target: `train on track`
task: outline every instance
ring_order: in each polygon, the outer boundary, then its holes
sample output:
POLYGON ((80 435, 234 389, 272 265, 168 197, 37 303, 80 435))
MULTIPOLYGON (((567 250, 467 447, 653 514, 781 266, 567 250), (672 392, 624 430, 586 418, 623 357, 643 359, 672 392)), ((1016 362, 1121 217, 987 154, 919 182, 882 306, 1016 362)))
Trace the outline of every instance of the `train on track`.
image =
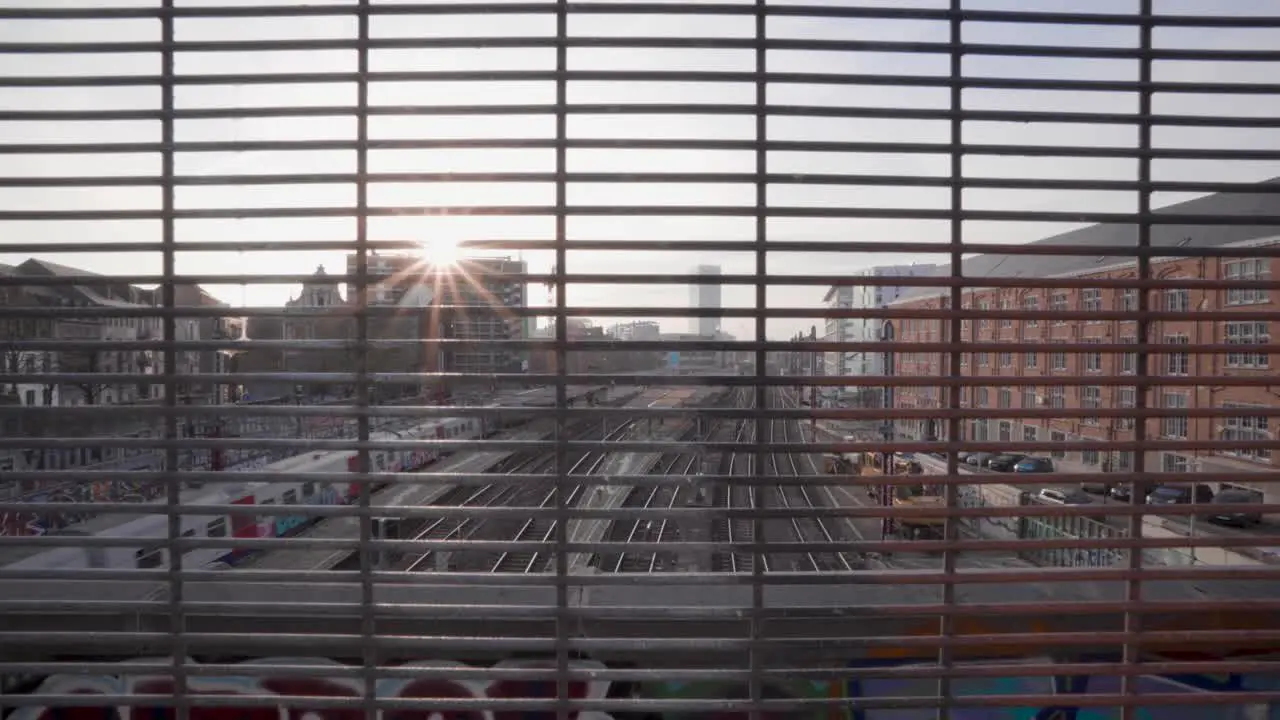
MULTIPOLYGON (((5 566, 11 569, 41 570, 102 568, 115 569, 146 569, 168 567, 168 519, 161 504, 143 506, 154 514, 139 516, 118 516, 120 523, 94 533, 74 532, 70 534, 125 540, 118 545, 62 547, 41 551, 5 566)), ((183 506, 344 505, 358 499, 360 483, 302 481, 286 481, 252 482, 220 490, 187 491, 183 506)), ((181 538, 214 539, 220 538, 243 539, 282 537, 296 534, 319 520, 305 515, 261 515, 222 512, 201 513, 197 509, 180 517, 181 538)), ((477 439, 490 432, 488 424, 476 417, 439 419, 396 433, 372 433, 371 441, 425 439, 477 439)), ((260 471, 290 474, 357 472, 358 455, 354 450, 308 452, 269 465, 260 471)), ((372 472, 404 472, 420 470, 438 459, 443 453, 436 450, 414 449, 371 450, 370 467, 372 472)), ((254 551, 227 546, 194 548, 183 554, 183 565, 188 568, 234 565, 254 551)))

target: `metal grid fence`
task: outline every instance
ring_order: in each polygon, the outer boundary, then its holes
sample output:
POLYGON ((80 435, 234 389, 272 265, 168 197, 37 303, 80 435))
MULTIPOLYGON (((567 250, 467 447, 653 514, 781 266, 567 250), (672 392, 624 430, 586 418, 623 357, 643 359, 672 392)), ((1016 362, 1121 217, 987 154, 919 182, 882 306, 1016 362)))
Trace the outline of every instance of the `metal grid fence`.
POLYGON ((0 537, 0 711, 33 720, 74 708, 170 708, 178 719, 222 711, 444 717, 952 717, 1263 717, 1280 707, 1276 578, 1272 347, 1280 189, 1273 67, 1280 59, 1280 18, 1273 5, 1144 0, 1075 3, 933 0, 807 5, 787 2, 219 3, 142 0, 118 5, 0 4, 0 395, 3 533, 0 537), (160 465, 105 469, 71 460, 35 465, 32 456, 89 457, 87 449, 158 454, 160 465), (279 460, 230 474, 214 453, 279 460), (113 491, 141 484, 164 489, 156 499, 113 491), (184 401, 191 387, 217 388, 206 404, 184 401), (183 432, 229 424, 262 432, 183 432), (159 431, 121 435, 141 417, 159 431), (230 402, 283 392, 284 403, 230 402), (56 530, 30 518, 69 516, 56 530), (52 498, 50 487, 94 489, 52 498))

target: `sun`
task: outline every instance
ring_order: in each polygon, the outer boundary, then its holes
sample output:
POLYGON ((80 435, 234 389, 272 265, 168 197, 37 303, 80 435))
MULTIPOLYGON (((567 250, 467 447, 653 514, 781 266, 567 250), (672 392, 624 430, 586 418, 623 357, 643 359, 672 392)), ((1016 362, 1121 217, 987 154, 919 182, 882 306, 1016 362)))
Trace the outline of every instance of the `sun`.
POLYGON ((460 259, 461 250, 459 241, 456 237, 438 236, 422 242, 422 253, 424 261, 430 265, 443 266, 451 266, 456 264, 460 259))

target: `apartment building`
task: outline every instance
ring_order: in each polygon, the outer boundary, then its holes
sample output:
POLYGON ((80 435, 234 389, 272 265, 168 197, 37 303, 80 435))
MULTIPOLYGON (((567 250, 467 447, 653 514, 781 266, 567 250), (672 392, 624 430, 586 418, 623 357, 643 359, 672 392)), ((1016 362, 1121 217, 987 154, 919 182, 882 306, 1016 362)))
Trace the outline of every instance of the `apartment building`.
POLYGON ((661 336, 661 328, 658 322, 649 320, 638 320, 629 322, 617 323, 611 326, 606 332, 609 336, 620 341, 658 341, 661 336))
MULTIPOLYGON (((15 266, 0 266, 0 272, 12 278, 32 278, 32 285, 13 284, 0 288, 0 302, 12 307, 146 309, 160 305, 160 293, 65 265, 32 258, 15 266), (40 284, 41 278, 76 278, 69 284, 40 284)), ((144 376, 164 374, 164 353, 145 349, 112 349, 20 350, 8 345, 0 350, 0 366, 5 372, 28 375, 48 373, 84 373, 144 376)), ((161 317, 129 316, 106 317, 60 315, 55 317, 30 317, 0 321, 0 339, 122 343, 162 339, 161 317)), ((163 402, 166 390, 164 385, 133 381, 36 382, 9 383, 0 388, 0 403, 27 408, 85 405, 113 405, 144 407, 163 402)), ((160 462, 160 452, 141 448, 102 447, 88 444, 73 448, 0 451, 0 470, 64 470, 84 468, 125 471, 155 468, 160 462)), ((5 432, 30 438, 58 434, 80 437, 106 436, 145 438, 160 432, 155 418, 121 411, 109 421, 96 422, 85 417, 60 418, 54 427, 43 414, 23 414, 6 424, 5 432)), ((177 372, 180 377, 228 370, 215 351, 183 350, 176 354, 177 372)), ((181 317, 176 319, 175 338, 180 341, 207 339, 217 332, 230 332, 235 322, 181 317)), ((198 287, 180 285, 175 300, 179 306, 218 302, 198 287)), ((185 402, 220 402, 220 395, 208 396, 193 384, 176 386, 175 391, 185 402)), ((15 484, 0 481, 0 498, 41 490, 36 483, 15 484)), ((95 490, 118 489, 109 483, 98 483, 95 490)), ((75 492, 88 492, 88 486, 80 486, 75 492)))
MULTIPOLYGON (((911 290, 908 286, 870 284, 859 284, 858 278, 908 277, 927 276, 939 271, 934 265, 921 264, 870 267, 853 273, 845 283, 831 286, 822 301, 826 307, 833 310, 884 309, 911 290)), ((844 350, 824 352, 822 362, 825 375, 885 375, 885 353, 879 350, 844 350)), ((826 319, 822 332, 822 341, 851 343, 880 342, 884 337, 884 321, 878 318, 858 317, 832 317, 826 319)), ((843 389, 826 389, 827 400, 834 400, 839 396, 861 406, 883 406, 884 400, 883 389, 851 386, 843 389)))
MULTIPOLYGON (((961 354, 961 372, 967 377, 990 377, 990 384, 963 389, 961 407, 1086 409, 1134 407, 1137 393, 1133 386, 1097 384, 1076 387, 1054 383, 1056 377, 1114 378, 1137 374, 1138 353, 1057 351, 1054 344, 1137 343, 1136 321, 1092 319, 1043 320, 999 318, 1000 311, 1135 312, 1139 306, 1139 290, 1103 287, 1074 289, 1052 288, 1052 278, 1112 280, 1136 277, 1134 260, 1105 254, 1108 248, 1133 245, 1133 227, 1098 225, 1040 241, 1047 244, 1099 247, 1098 256, 981 255, 965 261, 965 276, 1046 278, 1043 287, 966 289, 962 307, 994 315, 990 318, 963 320, 961 333, 963 342, 1036 344, 1044 349, 1033 352, 978 352, 961 354), (1043 382, 1025 386, 1002 383, 1003 378, 1034 378, 1043 382)), ((1148 373, 1170 383, 1147 391, 1146 404, 1152 408, 1229 410, 1223 417, 1203 418, 1176 416, 1147 420, 1146 436, 1153 439, 1201 441, 1261 440, 1270 438, 1269 418, 1249 411, 1275 407, 1280 400, 1269 386, 1178 385, 1178 377, 1259 378, 1274 373, 1274 359, 1249 347, 1270 342, 1270 322, 1249 319, 1198 320, 1193 313, 1184 319, 1152 321, 1148 341, 1170 346, 1168 351, 1148 354, 1148 373), (1219 354, 1178 351, 1186 344, 1238 344, 1241 351, 1219 354)), ((1278 269, 1274 258, 1214 256, 1203 249, 1269 247, 1280 244, 1280 232, 1257 226, 1156 225, 1152 232, 1152 245, 1169 249, 1188 248, 1202 252, 1152 259, 1151 277, 1166 280, 1270 280, 1278 269)), ((1010 419, 968 419, 960 430, 963 438, 987 442, 1042 442, 1063 471, 1123 471, 1134 468, 1132 452, 1056 451, 1051 445, 1071 440, 1124 441, 1135 438, 1133 418, 1010 419)), ((1274 493, 1248 479, 1274 470, 1270 450, 1186 450, 1151 451, 1144 460, 1148 469, 1175 473, 1214 472, 1241 473, 1240 485, 1274 493)), ((1175 287, 1148 291, 1148 308, 1170 312, 1258 313, 1277 310, 1277 297, 1266 290, 1175 287)), ((947 341, 947 323, 938 320, 904 319, 895 321, 898 340, 892 360, 897 375, 936 377, 946 372, 941 354, 911 352, 910 343, 947 341)), ((1279 197, 1263 193, 1210 196, 1162 209, 1165 213, 1266 215, 1280 210, 1279 197)), ((900 387, 894 405, 905 408, 941 408, 948 403, 942 387, 900 387)), ((921 288, 891 305, 895 309, 942 309, 949 303, 944 291, 921 288)), ((918 439, 945 438, 946 422, 928 419, 897 422, 899 436, 918 439)))

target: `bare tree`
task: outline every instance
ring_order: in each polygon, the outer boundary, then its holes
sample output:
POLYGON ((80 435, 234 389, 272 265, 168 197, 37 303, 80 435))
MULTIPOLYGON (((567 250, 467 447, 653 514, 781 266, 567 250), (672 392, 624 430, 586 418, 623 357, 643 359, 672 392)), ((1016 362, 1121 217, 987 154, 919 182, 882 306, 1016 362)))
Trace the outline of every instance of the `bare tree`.
MULTIPOLYGON (((95 374, 102 372, 103 365, 101 353, 94 351, 63 351, 57 359, 58 372, 65 373, 72 373, 95 374)), ((83 398, 86 405, 98 405, 105 389, 112 386, 111 384, 91 381, 68 383, 68 386, 78 391, 83 398)))

